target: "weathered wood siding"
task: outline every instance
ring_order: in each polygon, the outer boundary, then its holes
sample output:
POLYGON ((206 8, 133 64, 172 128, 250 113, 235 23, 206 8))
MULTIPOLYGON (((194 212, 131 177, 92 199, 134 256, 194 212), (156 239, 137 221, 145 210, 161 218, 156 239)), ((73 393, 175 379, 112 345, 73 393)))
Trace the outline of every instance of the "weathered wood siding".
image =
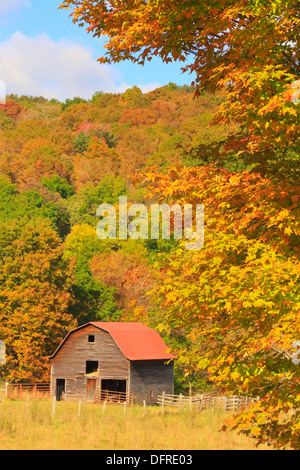
POLYGON ((127 385, 129 382, 129 373, 130 363, 124 356, 110 334, 91 325, 72 333, 52 360, 51 371, 51 390, 52 396, 55 396, 56 390, 56 379, 66 379, 66 386, 65 399, 71 401, 86 400, 87 396, 87 380, 94 377, 86 375, 86 361, 99 361, 99 366, 97 378, 97 387, 100 388, 102 379, 112 379, 127 380, 127 385), (95 335, 95 343, 88 343, 88 335, 95 335))
POLYGON ((157 400, 157 396, 164 392, 170 394, 174 394, 174 366, 173 361, 169 362, 158 360, 148 360, 146 361, 132 361, 130 365, 130 391, 134 396, 134 403, 141 403, 145 400, 147 404, 155 404, 157 400))

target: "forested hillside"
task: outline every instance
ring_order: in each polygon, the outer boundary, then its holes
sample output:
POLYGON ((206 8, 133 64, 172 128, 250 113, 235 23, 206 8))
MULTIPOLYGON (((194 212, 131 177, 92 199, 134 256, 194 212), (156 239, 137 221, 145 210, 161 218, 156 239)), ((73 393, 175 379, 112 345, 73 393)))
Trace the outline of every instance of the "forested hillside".
MULTIPOLYGON (((171 83, 144 95, 136 86, 121 94, 96 93, 89 102, 78 97, 63 103, 38 97, 10 95, 0 111, 0 335, 7 344, 7 364, 1 368, 1 378, 10 381, 49 381, 49 356, 71 328, 93 320, 139 321, 158 330, 179 358, 176 362, 176 390, 206 390, 213 385, 229 393, 263 397, 262 410, 266 407, 270 423, 265 435, 273 434, 272 423, 278 420, 277 402, 286 396, 286 411, 297 403, 298 368, 291 360, 291 344, 297 339, 299 303, 299 184, 297 160, 294 155, 287 156, 284 162, 275 156, 271 163, 260 158, 245 158, 231 145, 239 131, 238 124, 210 125, 226 100, 225 92, 195 94, 193 87, 179 87, 171 83), (174 202, 205 205, 205 245, 202 250, 186 251, 179 240, 99 240, 96 233, 97 222, 96 209, 101 203, 118 204, 120 196, 126 195, 129 203, 174 202)), ((249 434, 254 415, 242 414, 240 426, 249 434)), ((287 425, 282 431, 285 436, 298 434, 287 425)))
POLYGON ((40 94, 59 97, 83 93, 93 93, 61 102, 42 97, 10 95, 0 107, 0 341, 6 344, 6 363, 0 367, 0 380, 12 382, 50 382, 49 358, 69 330, 92 320, 137 321, 156 329, 175 354, 175 383, 177 392, 212 390, 226 394, 253 397, 252 403, 228 420, 222 429, 237 430, 254 439, 257 445, 266 444, 279 449, 300 449, 300 221, 300 31, 299 2, 295 0, 224 0, 216 2, 181 0, 110 0, 63 0, 58 10, 85 31, 78 41, 57 40, 58 28, 55 22, 55 41, 43 35, 30 41, 30 50, 42 51, 40 62, 31 64, 19 43, 15 52, 14 40, 26 36, 14 34, 7 50, 4 46, 2 88, 7 84, 19 92, 29 94, 28 84, 40 94), (125 224, 115 223, 115 237, 100 240, 99 227, 106 218, 99 208, 102 203, 113 205, 112 212, 120 214, 119 196, 127 196, 128 207, 138 202, 144 217, 152 203, 193 207, 204 206, 204 245, 197 249, 185 249, 189 236, 198 223, 197 215, 183 217, 184 226, 191 225, 180 240, 174 214, 169 238, 152 236, 153 218, 147 240, 120 237, 121 229, 138 223, 130 213, 125 224), (124 81, 134 86, 121 93, 90 92, 102 82, 106 90, 120 90, 106 66, 116 71, 124 63, 124 81), (135 83, 166 83, 171 83, 144 94, 135 83), (65 57, 64 72, 49 77, 48 69, 65 57), (175 85, 177 64, 190 82, 188 86, 175 85), (146 65, 136 82, 127 70, 139 70, 146 65), (89 52, 85 47, 84 33, 94 42, 89 52), (154 76, 148 73, 155 62, 154 76))
MULTIPOLYGON (((0 284, 1 294, 0 332, 7 342, 7 365, 0 370, 4 380, 49 380, 49 365, 47 358, 71 328, 92 320, 137 320, 159 325, 162 313, 147 294, 156 284, 157 269, 152 265, 158 253, 167 253, 175 247, 173 241, 100 241, 96 235, 97 218, 96 209, 102 203, 116 204, 120 195, 126 195, 130 203, 145 202, 144 187, 133 182, 133 174, 157 166, 162 169, 180 162, 188 166, 200 165, 202 161, 189 155, 188 150, 198 145, 207 145, 220 142, 230 132, 230 128, 211 128, 209 124, 223 97, 204 94, 195 100, 192 87, 179 87, 171 83, 144 95, 136 86, 122 94, 96 93, 89 102, 77 97, 62 103, 55 100, 49 101, 41 97, 8 96, 6 104, 0 106, 0 212, 1 254, 0 284)), ((227 160, 228 167, 234 167, 236 162, 227 160)))

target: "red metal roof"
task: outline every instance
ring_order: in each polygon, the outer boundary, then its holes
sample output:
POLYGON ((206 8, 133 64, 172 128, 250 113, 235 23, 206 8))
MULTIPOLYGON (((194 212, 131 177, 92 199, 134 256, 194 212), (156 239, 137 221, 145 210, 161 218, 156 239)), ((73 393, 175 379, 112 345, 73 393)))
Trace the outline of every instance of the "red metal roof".
POLYGON ((92 325, 109 333, 112 337, 126 358, 132 361, 139 360, 147 360, 164 359, 168 360, 177 358, 166 350, 169 349, 160 336, 158 332, 142 324, 134 322, 90 322, 69 332, 65 338, 50 359, 54 357, 72 333, 89 325, 92 325))
POLYGON ((129 322, 91 322, 91 324, 105 331, 109 332, 127 359, 132 360, 171 359, 175 359, 175 356, 167 351, 168 348, 160 336, 158 332, 146 326, 139 323, 129 322))

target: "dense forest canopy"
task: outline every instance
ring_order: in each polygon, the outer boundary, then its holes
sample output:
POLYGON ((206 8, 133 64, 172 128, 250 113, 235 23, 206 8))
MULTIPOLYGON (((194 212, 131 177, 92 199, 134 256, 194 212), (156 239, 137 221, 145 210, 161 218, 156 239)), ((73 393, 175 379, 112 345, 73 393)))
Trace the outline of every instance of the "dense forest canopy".
POLYGON ((172 83, 145 94, 136 86, 120 94, 98 92, 89 100, 76 97, 62 102, 36 97, 10 95, 0 109, 0 292, 0 335, 7 343, 7 365, 1 368, 2 378, 17 381, 49 381, 49 365, 47 358, 71 327, 93 320, 140 321, 157 329, 179 357, 176 363, 176 388, 184 391, 189 385, 200 391, 213 386, 226 393, 259 397, 259 401, 236 416, 229 425, 256 439, 257 444, 267 442, 279 448, 299 448, 299 365, 294 360, 293 342, 300 339, 299 242, 299 150, 300 110, 298 97, 299 61, 299 14, 297 1, 287 0, 259 2, 255 0, 233 2, 143 1, 65 0, 63 7, 72 9, 73 20, 98 38, 106 34, 107 55, 100 62, 117 62, 128 59, 141 65, 155 54, 165 61, 181 60, 186 70, 196 74, 195 84, 180 87, 172 83), (149 206, 153 202, 205 205, 205 244, 202 250, 186 251, 181 240, 98 240, 96 209, 102 203, 117 205, 120 196, 127 196, 129 204, 139 202, 149 206))
MULTIPOLYGON (((158 165, 161 169, 180 162, 187 166, 201 164, 201 158, 193 160, 185 151, 197 144, 208 144, 222 139, 231 129, 220 127, 212 132, 209 124, 223 97, 205 93, 195 101, 192 87, 186 86, 181 87, 171 84, 145 94, 136 86, 120 94, 98 92, 88 101, 77 97, 61 102, 40 97, 9 95, 5 105, 0 105, 0 167, 1 278, 1 335, 6 339, 8 356, 7 365, 1 369, 2 376, 10 380, 49 380, 49 364, 46 358, 74 324, 82 324, 91 320, 147 319, 153 309, 147 294, 155 284, 156 272, 152 265, 157 253, 175 249, 172 240, 124 241, 100 241, 96 234, 97 219, 96 210, 101 203, 117 204, 120 196, 127 196, 129 203, 149 203, 143 186, 133 182, 134 173, 158 165), (53 316, 51 328, 46 329, 45 319, 51 310, 53 316), (49 298, 44 311, 42 305, 45 289, 49 298), (34 325, 29 320, 37 308, 34 325), (46 284, 42 282, 44 267, 46 284), (32 280, 33 270, 38 273, 32 280)), ((241 163, 228 159, 228 168, 234 168, 241 163)))
POLYGON ((261 174, 275 175, 281 179, 287 175, 299 178, 299 166, 297 162, 297 155, 299 148, 299 106, 295 107, 291 101, 293 83, 299 79, 300 68, 299 57, 299 40, 300 24, 298 0, 269 0, 261 2, 256 0, 220 1, 161 0, 153 1, 109 0, 63 0, 61 7, 69 10, 74 23, 86 28, 87 32, 98 38, 103 37, 106 46, 99 59, 100 63, 118 63, 127 59, 141 65, 157 56, 165 63, 176 62, 182 63, 182 70, 195 76, 194 84, 197 94, 204 90, 214 93, 226 87, 227 97, 214 118, 214 122, 220 124, 237 123, 235 131, 226 136, 224 146, 214 145, 210 148, 201 146, 197 153, 240 155, 248 164, 252 164, 261 174))

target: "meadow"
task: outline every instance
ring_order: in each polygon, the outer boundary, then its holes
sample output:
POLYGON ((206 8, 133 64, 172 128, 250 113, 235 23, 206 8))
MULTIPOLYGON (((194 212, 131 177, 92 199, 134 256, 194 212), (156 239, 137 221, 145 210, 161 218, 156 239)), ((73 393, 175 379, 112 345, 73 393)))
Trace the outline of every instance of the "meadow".
MULTIPOLYGON (((142 406, 134 406, 129 408, 106 406, 82 403, 80 409, 78 403, 64 402, 57 402, 53 413, 53 402, 49 400, 8 400, 2 396, 0 408, 0 450, 158 450, 255 450, 254 443, 251 439, 234 432, 218 432, 227 415, 222 409, 209 409, 201 412, 191 412, 185 409, 181 414, 178 409, 166 408, 163 415, 160 406, 146 407, 145 412, 142 406)), ((268 449, 263 446, 258 449, 268 449)))

